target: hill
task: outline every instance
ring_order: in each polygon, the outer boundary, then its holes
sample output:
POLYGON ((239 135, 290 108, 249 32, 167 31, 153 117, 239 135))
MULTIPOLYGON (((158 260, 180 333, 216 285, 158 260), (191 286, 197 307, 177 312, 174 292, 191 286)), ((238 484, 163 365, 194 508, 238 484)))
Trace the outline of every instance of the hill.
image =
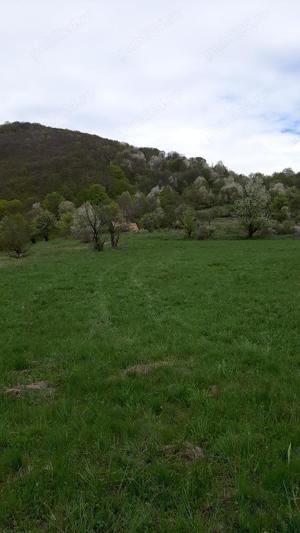
MULTIPOLYGON (((138 148, 128 144, 77 131, 53 128, 37 124, 15 122, 0 125, 0 197, 3 201, 18 199, 26 209, 35 202, 43 199, 50 192, 57 191, 67 199, 74 201, 78 206, 82 201, 82 191, 91 184, 99 183, 105 186, 110 197, 117 199, 122 192, 128 191, 133 195, 137 193, 150 193, 156 197, 156 202, 152 209, 158 206, 162 207, 166 216, 165 224, 169 225, 174 217, 175 208, 180 204, 189 205, 197 210, 223 206, 231 206, 235 200, 241 196, 247 177, 227 169, 222 162, 210 166, 203 157, 188 158, 176 152, 166 153, 156 148, 143 147, 138 148)), ((296 173, 290 168, 269 176, 258 174, 271 194, 281 209, 288 204, 290 212, 294 218, 299 215, 300 201, 300 173, 296 173)))
POLYGON ((11 198, 26 195, 36 195, 40 197, 53 190, 74 194, 80 188, 91 182, 100 181, 110 161, 117 160, 126 147, 118 142, 105 139, 92 135, 55 128, 46 127, 39 124, 21 123, 4 124, 0 128, 0 197, 11 198))
MULTIPOLYGON (((165 157, 164 152, 154 148, 145 148, 139 149, 128 144, 76 131, 47 127, 39 124, 23 123, 16 122, 0 125, 0 198, 8 199, 32 196, 41 198, 53 190, 57 190, 67 197, 76 195, 79 189, 91 183, 99 182, 106 186, 109 179, 107 170, 111 162, 120 165, 129 181, 136 190, 147 192, 158 183, 165 184, 172 173, 185 169, 187 165, 177 159, 178 154, 172 153, 165 157)), ((192 177, 196 177, 205 160, 201 158, 197 158, 197 166, 192 173, 192 177)))

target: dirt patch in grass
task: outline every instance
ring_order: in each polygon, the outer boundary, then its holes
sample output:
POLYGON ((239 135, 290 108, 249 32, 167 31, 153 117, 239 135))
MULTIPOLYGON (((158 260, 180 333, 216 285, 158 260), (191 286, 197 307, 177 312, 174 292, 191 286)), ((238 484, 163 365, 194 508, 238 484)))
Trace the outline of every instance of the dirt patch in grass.
POLYGON ((224 487, 223 495, 222 499, 222 503, 225 504, 231 501, 235 496, 235 491, 233 487, 229 486, 228 487, 224 487))
POLYGON ((208 394, 210 397, 214 397, 218 396, 219 392, 218 386, 216 385, 210 385, 208 388, 208 394))
POLYGON ((145 364, 139 364, 129 367, 122 372, 123 377, 124 376, 137 374, 138 375, 146 375, 148 374, 155 369, 170 365, 171 363, 168 361, 158 361, 160 362, 156 362, 145 364))
POLYGON ((50 394, 53 394, 55 389, 54 388, 51 384, 45 381, 41 381, 39 382, 35 382, 25 385, 15 385, 17 386, 11 388, 7 388, 4 390, 5 394, 6 394, 19 397, 23 395, 26 391, 46 391, 50 394))
POLYGON ((163 447, 163 452, 165 456, 169 459, 177 458, 183 461, 192 462, 199 460, 204 458, 205 456, 203 448, 194 445, 188 442, 178 445, 167 445, 163 447))

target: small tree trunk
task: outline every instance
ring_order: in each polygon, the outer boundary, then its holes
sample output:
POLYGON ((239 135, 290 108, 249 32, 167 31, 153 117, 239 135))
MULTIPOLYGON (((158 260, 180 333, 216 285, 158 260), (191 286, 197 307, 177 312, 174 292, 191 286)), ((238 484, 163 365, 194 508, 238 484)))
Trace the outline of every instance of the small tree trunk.
POLYGON ((115 249, 118 247, 119 237, 119 232, 116 231, 113 223, 111 223, 109 227, 109 231, 111 240, 111 246, 114 250, 115 249))
POLYGON ((256 230, 253 225, 249 225, 248 228, 248 237, 250 240, 253 236, 256 230))
POLYGON ((98 252, 103 251, 104 249, 104 247, 105 241, 100 239, 102 238, 98 236, 100 235, 96 235, 95 237, 94 235, 94 250, 98 252))
POLYGON ((111 245, 113 249, 116 249, 118 245, 118 240, 119 240, 117 235, 113 233, 109 234, 111 235, 111 245))
POLYGON ((113 248, 115 247, 114 238, 114 234, 112 230, 110 228, 109 233, 110 231, 111 246, 113 248))

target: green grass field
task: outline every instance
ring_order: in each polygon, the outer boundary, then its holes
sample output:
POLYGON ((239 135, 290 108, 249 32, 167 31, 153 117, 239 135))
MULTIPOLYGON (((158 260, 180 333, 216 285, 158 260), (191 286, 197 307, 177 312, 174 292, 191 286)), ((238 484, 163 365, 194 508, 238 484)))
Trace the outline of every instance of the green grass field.
POLYGON ((232 532, 300 532, 300 241, 271 240, 188 242, 175 236, 150 234, 122 237, 120 250, 97 254, 88 247, 72 241, 55 241, 37 244, 26 258, 19 261, 0 256, 1 308, 0 368, 1 372, 0 463, 0 531, 33 532, 232 532))

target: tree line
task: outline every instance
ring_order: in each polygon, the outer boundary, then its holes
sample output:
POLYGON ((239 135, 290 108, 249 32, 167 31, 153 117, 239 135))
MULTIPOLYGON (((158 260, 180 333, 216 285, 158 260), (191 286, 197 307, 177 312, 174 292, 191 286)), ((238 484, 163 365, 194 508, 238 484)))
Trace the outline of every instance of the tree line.
MULTIPOLYGON (((134 192, 128 183, 122 169, 116 165, 111 165, 110 171, 117 181, 125 185, 117 195, 109 195, 107 189, 101 184, 93 184, 81 190, 79 196, 80 200, 77 205, 56 191, 47 194, 41 202, 35 202, 27 210, 20 200, 0 200, 0 248, 17 257, 21 257, 28 251, 30 244, 34 244, 40 239, 47 241, 53 236, 72 237, 83 242, 91 242, 95 251, 103 251, 108 235, 112 249, 117 249, 121 232, 126 230, 133 222, 139 228, 150 232, 163 229, 172 229, 181 230, 185 238, 202 240, 211 238, 215 232, 214 220, 219 217, 233 217, 239 220, 245 231, 245 236, 251 238, 257 233, 270 228, 273 233, 286 233, 299 232, 300 214, 299 190, 294 186, 287 186, 278 181, 269 182, 260 175, 254 175, 237 182, 230 176, 225 179, 225 184, 221 187, 222 203, 213 204, 213 194, 205 177, 200 176, 180 194, 172 184, 161 187, 155 185, 147 195, 141 192, 134 192)), ((285 175, 289 175, 292 171, 285 171, 285 175)))

